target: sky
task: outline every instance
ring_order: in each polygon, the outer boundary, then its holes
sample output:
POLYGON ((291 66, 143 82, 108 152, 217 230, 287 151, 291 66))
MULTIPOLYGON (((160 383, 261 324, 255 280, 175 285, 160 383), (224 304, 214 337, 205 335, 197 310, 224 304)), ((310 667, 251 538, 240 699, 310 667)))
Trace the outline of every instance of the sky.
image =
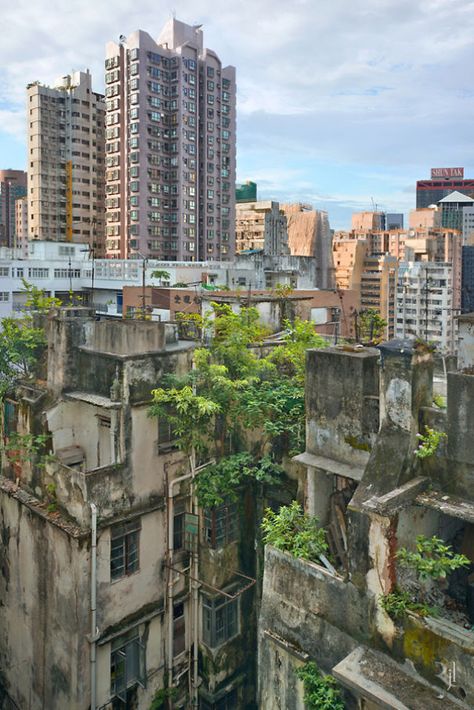
POLYGON ((25 85, 34 80, 50 85, 59 76, 88 67, 92 72, 94 90, 103 91, 103 66, 106 42, 141 28, 156 38, 172 13, 183 22, 203 24, 204 44, 218 53, 223 63, 237 67, 237 181, 250 179, 258 183, 258 198, 305 202, 328 211, 331 226, 336 229, 349 228, 352 211, 371 210, 373 205, 390 212, 406 212, 415 207, 415 180, 430 177, 430 167, 465 167, 465 177, 474 177, 473 141, 474 97, 472 70, 474 63, 474 2, 470 0, 334 0, 234 0, 225 4, 209 0, 175 0, 169 5, 150 0, 133 3, 129 0, 17 0, 13 3, 2 2, 1 18, 4 29, 0 46, 0 168, 26 169, 25 85))

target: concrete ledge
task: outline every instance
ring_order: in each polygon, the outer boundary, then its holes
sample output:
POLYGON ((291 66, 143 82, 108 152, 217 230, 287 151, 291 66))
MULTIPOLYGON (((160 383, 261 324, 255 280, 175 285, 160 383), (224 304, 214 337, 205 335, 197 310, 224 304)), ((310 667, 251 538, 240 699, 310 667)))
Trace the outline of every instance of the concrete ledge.
POLYGON ((381 514, 387 514, 394 513, 406 506, 412 504, 417 495, 428 487, 430 480, 426 477, 417 477, 384 495, 377 497, 375 496, 363 502, 362 506, 369 511, 381 514))
POLYGON ((294 457, 293 460, 306 466, 310 466, 316 468, 325 472, 352 479, 352 480, 361 481, 364 472, 364 468, 359 466, 353 466, 349 464, 340 462, 334 459, 318 456, 305 451, 305 452, 294 457))
POLYGON ((462 498, 452 495, 448 495, 438 491, 430 491, 422 493, 416 497, 415 504, 428 507, 439 511, 443 513, 463 520, 470 523, 474 523, 474 502, 470 502, 462 498))
POLYGON ((457 700, 442 688, 437 688, 412 675, 407 667, 400 665, 384 654, 360 646, 351 653, 333 668, 333 675, 340 683, 364 699, 372 701, 379 707, 388 710, 453 710, 463 709, 468 710, 469 706, 457 700))

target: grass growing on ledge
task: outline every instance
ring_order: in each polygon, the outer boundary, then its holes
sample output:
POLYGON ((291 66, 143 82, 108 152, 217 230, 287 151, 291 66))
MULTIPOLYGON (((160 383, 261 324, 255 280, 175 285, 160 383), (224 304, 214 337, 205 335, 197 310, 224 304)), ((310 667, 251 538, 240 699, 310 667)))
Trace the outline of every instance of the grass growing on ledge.
POLYGON ((305 707, 309 710, 344 710, 345 705, 341 697, 340 691, 337 687, 335 678, 329 675, 323 675, 315 662, 308 662, 296 671, 298 678, 303 681, 305 707))
POLYGON ((380 603, 385 612, 393 619, 402 619, 406 614, 408 610, 423 616, 432 616, 437 614, 437 610, 428 606, 423 603, 415 601, 408 592, 396 589, 395 591, 386 595, 380 596, 380 603))
POLYGON ((267 508, 261 525, 264 543, 269 544, 281 550, 289 552, 296 557, 306 559, 310 561, 319 562, 320 555, 325 553, 328 548, 325 530, 319 526, 319 520, 314 516, 307 515, 297 501, 293 501, 290 506, 281 506, 278 513, 267 508))

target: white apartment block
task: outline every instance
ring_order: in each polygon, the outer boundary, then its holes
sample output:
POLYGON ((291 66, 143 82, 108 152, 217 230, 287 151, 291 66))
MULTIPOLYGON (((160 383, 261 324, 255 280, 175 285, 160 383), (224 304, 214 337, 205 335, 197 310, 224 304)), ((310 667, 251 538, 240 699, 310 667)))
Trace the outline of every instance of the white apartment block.
POLYGON ((402 262, 399 268, 397 294, 396 338, 414 337, 434 343, 443 354, 455 353, 457 345, 457 327, 455 315, 459 314, 453 287, 453 266, 449 263, 422 261, 418 262, 402 262))
POLYGON ((214 52, 203 47, 203 33, 199 26, 191 26, 171 18, 156 41, 144 31, 135 31, 119 43, 109 42, 106 49, 106 169, 107 256, 124 259, 134 252, 166 261, 225 261, 233 258, 235 237, 235 165, 236 159, 235 70, 232 66, 224 67, 214 52))
POLYGON ((52 239, 58 241, 81 242, 87 241, 99 256, 103 255, 105 220, 105 188, 104 184, 105 164, 105 112, 104 97, 92 90, 90 72, 75 72, 58 80, 53 88, 36 82, 29 84, 27 88, 28 158, 28 233, 30 239, 52 239))

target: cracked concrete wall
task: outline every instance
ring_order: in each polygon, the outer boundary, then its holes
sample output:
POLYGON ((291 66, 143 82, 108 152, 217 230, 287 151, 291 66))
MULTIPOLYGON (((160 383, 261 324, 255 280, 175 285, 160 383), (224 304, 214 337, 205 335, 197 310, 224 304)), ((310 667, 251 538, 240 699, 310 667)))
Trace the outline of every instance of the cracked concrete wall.
POLYGON ((73 538, 27 508, 14 498, 0 490, 0 522, 2 537, 2 556, 0 580, 0 683, 4 685, 19 708, 33 710, 64 708, 71 710, 85 710, 88 704, 89 692, 89 646, 86 636, 89 630, 88 600, 89 596, 88 541, 73 538))
POLYGON ((306 356, 306 425, 307 429, 306 444, 306 451, 310 453, 339 461, 362 466, 367 462, 368 454, 378 428, 378 352, 370 347, 361 352, 347 352, 332 348, 324 350, 308 350, 306 356))

